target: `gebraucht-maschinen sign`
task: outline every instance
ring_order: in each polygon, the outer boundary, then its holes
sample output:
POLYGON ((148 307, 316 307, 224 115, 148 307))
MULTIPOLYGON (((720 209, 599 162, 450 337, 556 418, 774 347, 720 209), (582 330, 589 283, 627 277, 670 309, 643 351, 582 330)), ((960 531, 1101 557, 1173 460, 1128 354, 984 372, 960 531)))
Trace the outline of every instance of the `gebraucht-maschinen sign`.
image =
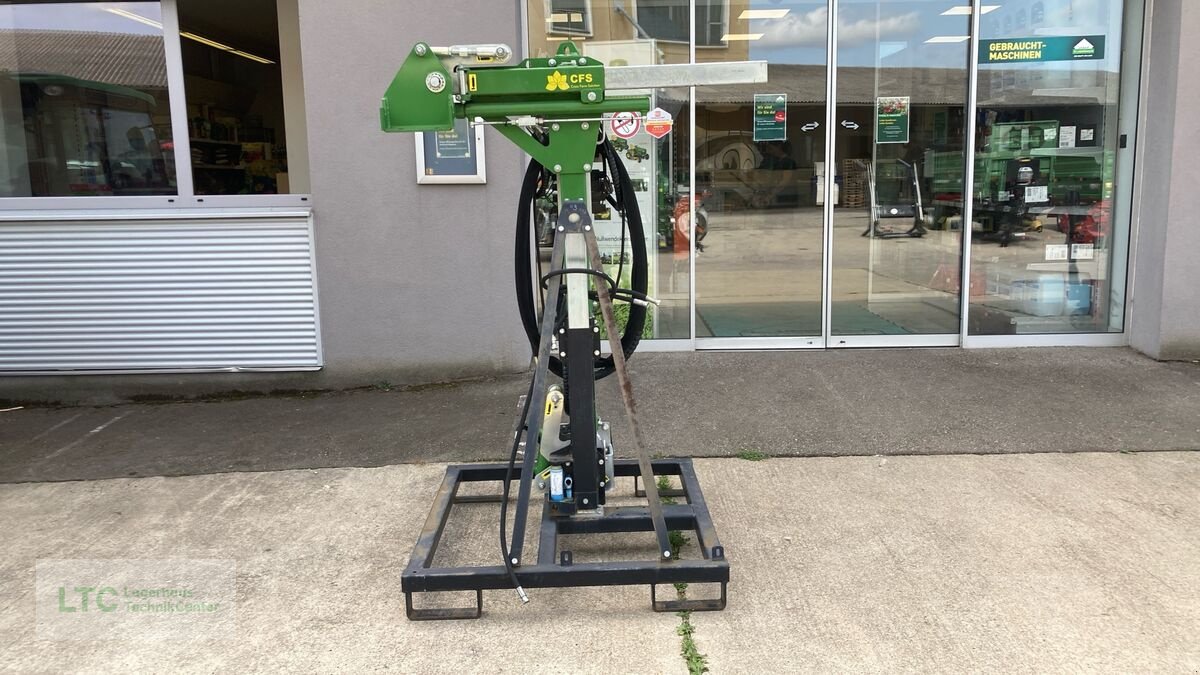
POLYGON ((1105 50, 1105 36, 1099 35, 1090 36, 1048 36, 981 40, 979 59, 982 64, 1024 62, 1041 62, 1103 59, 1105 50))

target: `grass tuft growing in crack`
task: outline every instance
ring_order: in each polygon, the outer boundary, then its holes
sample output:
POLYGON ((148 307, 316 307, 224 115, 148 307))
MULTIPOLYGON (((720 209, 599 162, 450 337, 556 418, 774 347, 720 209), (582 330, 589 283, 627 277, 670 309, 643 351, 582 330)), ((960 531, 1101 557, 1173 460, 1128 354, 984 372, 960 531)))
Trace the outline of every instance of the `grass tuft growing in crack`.
MULTIPOLYGON (((681 654, 691 675, 700 675, 708 671, 707 657, 700 653, 694 639, 695 626, 690 621, 691 611, 681 611, 676 614, 681 620, 676 632, 681 638, 681 654)), ((682 531, 672 530, 669 534, 669 540, 672 550, 672 556, 678 561, 681 549, 688 544, 690 540, 682 531)), ((659 476, 656 482, 660 495, 666 491, 672 489, 670 481, 666 476, 659 476)), ((685 600, 688 584, 684 582, 679 582, 674 584, 678 599, 685 600)), ((676 504, 675 498, 667 496, 660 496, 660 501, 665 504, 676 504)))
POLYGON ((676 633, 681 636, 681 656, 685 659, 690 675, 700 675, 708 671, 707 662, 707 657, 699 652, 693 637, 695 627, 690 621, 691 611, 682 611, 677 613, 681 621, 676 633))

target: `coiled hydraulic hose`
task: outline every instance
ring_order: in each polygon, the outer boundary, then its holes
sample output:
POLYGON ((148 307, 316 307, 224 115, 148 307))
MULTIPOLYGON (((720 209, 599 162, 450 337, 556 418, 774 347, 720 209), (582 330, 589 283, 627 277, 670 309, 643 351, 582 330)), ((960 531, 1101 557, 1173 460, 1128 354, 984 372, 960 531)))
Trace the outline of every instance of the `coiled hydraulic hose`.
MULTIPOLYGON (((550 175, 536 160, 531 160, 524 178, 518 204, 514 257, 515 281, 519 313, 533 352, 538 351, 539 327, 534 292, 540 292, 540 283, 535 284, 531 254, 532 245, 531 216, 533 206, 544 176, 550 175)), ((648 288, 648 263, 643 222, 628 172, 609 141, 605 139, 599 146, 609 171, 613 173, 614 196, 613 205, 622 218, 622 250, 627 225, 631 249, 630 289, 615 289, 611 292, 616 299, 645 301, 648 288)), ((628 320, 620 338, 621 347, 626 359, 637 349, 646 320, 646 307, 644 303, 630 302, 628 320)), ((601 379, 615 371, 611 355, 594 359, 594 379, 601 379)), ((564 368, 559 358, 552 355, 549 366, 552 372, 562 378, 564 368)), ((608 292, 609 284, 597 284, 598 292, 608 292)), ((546 302, 558 302, 560 299, 547 299, 546 302)))

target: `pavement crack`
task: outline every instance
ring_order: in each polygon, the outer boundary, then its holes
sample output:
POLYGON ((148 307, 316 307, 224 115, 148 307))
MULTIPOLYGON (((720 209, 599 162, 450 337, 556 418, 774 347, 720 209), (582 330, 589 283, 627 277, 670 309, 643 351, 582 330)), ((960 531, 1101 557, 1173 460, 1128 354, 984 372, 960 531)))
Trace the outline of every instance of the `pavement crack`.
MULTIPOLYGON (((694 639, 695 625, 690 622, 691 612, 685 610, 677 613, 680 623, 676 631, 681 638, 681 646, 680 653, 685 662, 690 675, 699 675, 709 671, 707 664, 707 657, 699 651, 694 639)), ((681 600, 686 599, 686 589, 686 584, 679 584, 685 587, 677 593, 681 600)))
MULTIPOLYGON (((688 610, 683 610, 676 613, 680 621, 675 633, 681 637, 680 652, 690 675, 701 675, 709 671, 706 656, 700 652, 694 640, 695 626, 690 620, 692 612, 688 610)), ((680 530, 670 530, 669 537, 673 558, 679 561, 681 549, 689 543, 688 537, 680 530)), ((684 582, 673 583, 677 598, 681 602, 687 600, 688 583, 684 582)), ((662 476, 657 479, 658 493, 663 494, 672 487, 668 477, 662 476)), ((659 499, 664 504, 675 504, 675 498, 664 496, 659 499)))

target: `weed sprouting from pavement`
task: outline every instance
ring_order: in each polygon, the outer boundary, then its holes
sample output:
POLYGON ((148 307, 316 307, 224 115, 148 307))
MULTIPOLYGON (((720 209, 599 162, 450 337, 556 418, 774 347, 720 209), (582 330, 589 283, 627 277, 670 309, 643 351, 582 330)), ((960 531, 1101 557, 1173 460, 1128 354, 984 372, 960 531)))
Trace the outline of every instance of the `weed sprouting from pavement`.
POLYGON ((696 628, 690 621, 691 611, 681 611, 676 614, 682 619, 676 633, 681 636, 681 655, 684 659, 688 668, 690 675, 700 675, 708 671, 706 656, 699 652, 693 637, 696 628))
MULTIPOLYGON (((690 622, 691 611, 681 611, 676 613, 680 619, 680 623, 677 629, 677 633, 681 638, 681 648, 680 653, 684 660, 691 675, 700 675, 708 671, 707 662, 707 657, 700 652, 694 640, 695 626, 690 622)), ((673 557, 678 560, 681 549, 688 544, 690 540, 682 531, 673 530, 668 533, 673 557)), ((674 497, 662 496, 666 491, 672 489, 671 480, 665 476, 659 476, 656 482, 657 487, 660 493, 660 501, 665 504, 676 504, 674 497)), ((674 584, 678 599, 686 600, 687 583, 680 582, 674 584)))

